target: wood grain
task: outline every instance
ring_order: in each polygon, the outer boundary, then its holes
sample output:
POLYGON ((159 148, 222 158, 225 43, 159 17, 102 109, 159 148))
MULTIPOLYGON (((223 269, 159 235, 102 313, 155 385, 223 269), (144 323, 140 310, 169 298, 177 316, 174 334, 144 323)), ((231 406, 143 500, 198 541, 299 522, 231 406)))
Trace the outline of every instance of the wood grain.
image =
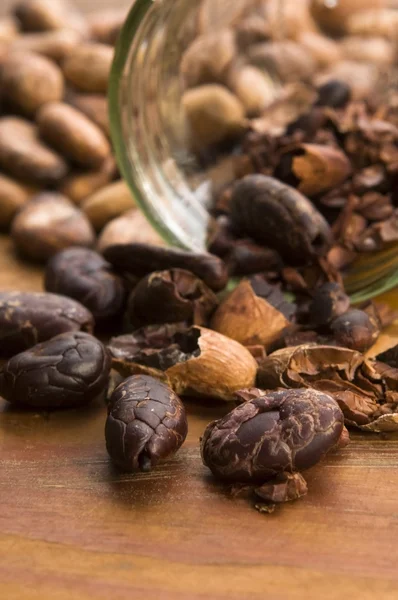
MULTIPOLYGON (((105 406, 97 405, 78 411, 40 413, 16 411, 0 400, 0 597, 9 600, 67 600, 118 599, 176 600, 227 599, 330 600, 342 597, 368 599, 396 599, 398 595, 398 574, 396 565, 398 530, 398 435, 379 436, 354 434, 352 443, 346 450, 328 457, 325 463, 308 472, 309 493, 307 497, 268 516, 260 515, 242 499, 233 500, 212 478, 201 462, 198 441, 207 423, 228 411, 227 405, 187 404, 189 415, 189 437, 180 452, 149 475, 121 475, 111 468, 104 445, 105 406)), ((41 289, 41 270, 17 261, 7 237, 0 238, 0 288, 41 289)))

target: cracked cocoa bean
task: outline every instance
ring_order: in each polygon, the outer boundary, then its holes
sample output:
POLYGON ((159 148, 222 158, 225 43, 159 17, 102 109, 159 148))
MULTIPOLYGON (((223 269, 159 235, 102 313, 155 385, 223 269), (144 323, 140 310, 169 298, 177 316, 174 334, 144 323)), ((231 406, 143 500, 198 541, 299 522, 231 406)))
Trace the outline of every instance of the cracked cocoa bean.
POLYGON ((105 258, 118 270, 125 271, 138 276, 144 276, 155 271, 177 268, 188 270, 201 279, 209 287, 214 291, 220 291, 227 285, 228 277, 226 266, 221 259, 211 254, 205 253, 201 254, 188 252, 174 248, 166 248, 145 244, 119 244, 107 247, 103 253, 105 258))
POLYGON ((137 375, 128 378, 116 388, 111 397, 108 409, 108 416, 105 427, 106 447, 113 463, 123 471, 131 472, 140 470, 146 472, 150 471, 160 461, 175 453, 181 446, 186 438, 188 427, 185 409, 181 401, 171 388, 151 376, 137 375))
POLYGON ((303 264, 317 256, 321 256, 326 253, 330 246, 332 237, 330 228, 325 219, 308 199, 295 189, 271 177, 263 175, 248 175, 235 185, 232 195, 230 207, 231 211, 230 216, 233 227, 242 234, 251 237, 261 245, 273 248, 290 264, 303 264))
POLYGON ((140 281, 131 294, 127 312, 130 323, 137 325, 164 323, 184 322, 197 325, 206 325, 207 321, 218 305, 217 297, 203 282, 188 271, 180 269, 170 269, 170 270, 152 273, 140 281))
POLYGON ((45 409, 68 408, 84 406, 97 398, 105 397, 107 390, 111 362, 108 352, 101 342, 89 334, 82 332, 73 332, 59 335, 11 358, 5 365, 0 373, 0 395, 14 405, 45 409))
POLYGON ((0 291, 0 358, 8 358, 31 347, 40 342, 45 341, 59 334, 81 330, 91 333, 95 324, 92 315, 81 303, 63 296, 47 293, 20 292, 14 291, 0 291))
POLYGON ((177 394, 189 396, 234 401, 236 390, 253 387, 257 371, 257 364, 248 349, 230 338, 208 329, 196 326, 188 328, 183 324, 175 324, 155 325, 144 327, 130 334, 117 337, 111 339, 108 348, 112 356, 113 368, 126 377, 135 374, 148 374, 166 382, 177 394))
POLYGON ((121 316, 125 302, 126 290, 122 279, 111 271, 110 266, 101 255, 94 251, 85 248, 73 247, 58 253, 48 262, 45 273, 45 289, 49 292, 65 295, 78 301, 89 309, 96 319, 104 319, 121 316))
POLYGON ((317 463, 338 443, 344 427, 344 417, 338 405, 330 396, 312 389, 296 389, 269 393, 239 406, 223 418, 210 424, 207 428, 201 442, 201 451, 204 464, 209 467, 214 475, 226 482, 233 483, 262 484, 285 472, 292 473, 310 468, 317 463))

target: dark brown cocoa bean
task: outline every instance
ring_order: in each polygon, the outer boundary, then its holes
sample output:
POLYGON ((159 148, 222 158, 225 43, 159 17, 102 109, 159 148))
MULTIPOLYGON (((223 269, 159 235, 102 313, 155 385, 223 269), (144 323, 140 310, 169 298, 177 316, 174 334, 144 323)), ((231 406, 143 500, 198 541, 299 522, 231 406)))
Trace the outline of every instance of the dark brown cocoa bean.
POLYGON ((142 279, 134 289, 131 294, 128 307, 128 316, 130 323, 140 326, 149 324, 183 322, 196 325, 206 325, 210 316, 218 306, 218 300, 214 293, 199 279, 190 272, 180 269, 172 269, 165 271, 155 272, 142 279))
POLYGON ((111 361, 108 352, 101 342, 94 337, 84 332, 73 332, 59 335, 11 358, 0 372, 0 395, 9 402, 18 406, 49 409, 79 407, 87 404, 99 397, 105 397, 107 390, 111 361))
POLYGON ((47 293, 41 293, 9 291, 0 291, 0 358, 7 358, 25 350, 40 342, 47 340, 62 333, 82 330, 86 332, 92 332, 94 325, 93 315, 82 305, 74 300, 58 295, 47 293))
POLYGON ((73 298, 88 308, 96 319, 104 319, 121 316, 125 301, 126 291, 123 281, 120 277, 112 272, 110 266, 101 255, 94 251, 85 248, 73 247, 60 252, 53 257, 46 266, 45 277, 45 289, 49 292, 60 294, 73 298))
POLYGON ((166 269, 178 268, 190 271, 204 281, 206 285, 215 291, 220 291, 226 286, 228 279, 226 266, 221 259, 213 255, 205 253, 201 254, 187 252, 174 248, 166 248, 144 244, 119 244, 105 248, 103 255, 118 270, 125 271, 138 276, 144 276, 155 271, 166 269))
POLYGON ((323 255, 329 248, 332 240, 330 228, 326 221, 309 200, 293 188, 273 178, 262 175, 248 175, 235 185, 232 196, 230 217, 233 227, 243 234, 251 237, 261 245, 275 249, 291 264, 297 264, 304 263, 318 255, 323 255))
POLYGON ((182 445, 187 435, 188 427, 185 409, 181 401, 172 389, 156 379, 142 375, 137 375, 126 379, 113 393, 110 399, 105 430, 106 444, 109 455, 116 466, 123 471, 131 472, 140 470, 146 472, 150 471, 160 461, 175 453, 182 445))
POLYGON ((337 444, 344 427, 344 417, 338 405, 332 397, 312 389, 298 389, 272 392, 241 405, 221 419, 210 424, 205 431, 201 444, 201 451, 204 464, 209 467, 215 476, 227 482, 236 483, 261 484, 284 472, 292 473, 310 468, 321 460, 325 454, 337 444))

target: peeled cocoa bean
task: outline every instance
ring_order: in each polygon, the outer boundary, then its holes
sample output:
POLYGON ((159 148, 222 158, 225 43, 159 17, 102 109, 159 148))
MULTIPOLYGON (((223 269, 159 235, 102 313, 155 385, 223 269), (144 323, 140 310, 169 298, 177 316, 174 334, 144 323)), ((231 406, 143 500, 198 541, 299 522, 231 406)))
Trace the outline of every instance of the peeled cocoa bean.
POLYGON ((129 188, 125 181, 121 180, 108 185, 99 190, 85 200, 82 205, 82 209, 95 229, 99 231, 112 219, 121 215, 127 211, 135 207, 135 201, 129 188))
POLYGON ((33 192, 26 186, 0 173, 0 229, 8 228, 11 223, 13 218, 20 208, 24 206, 33 192))
POLYGON ((111 155, 109 158, 104 161, 99 170, 81 171, 72 172, 59 186, 58 190, 79 206, 85 199, 104 187, 112 181, 116 175, 117 171, 116 161, 111 155))
POLYGON ((16 110, 30 117, 34 116, 38 109, 45 104, 61 100, 64 93, 64 81, 61 70, 50 60, 33 52, 11 51, 4 61, 0 74, 0 78, 3 102, 10 111, 16 110))
POLYGON ((89 222, 82 212, 75 207, 68 199, 60 194, 54 193, 40 193, 23 209, 19 213, 13 221, 11 232, 12 238, 17 249, 27 258, 40 261, 45 261, 59 251, 72 246, 82 246, 89 247, 93 245, 95 240, 95 234, 89 222))
POLYGON ((104 161, 110 154, 110 146, 104 134, 95 124, 79 111, 66 103, 47 103, 37 114, 37 121, 41 137, 63 155, 79 166, 91 168, 99 168, 104 161))
POLYGON ((87 25, 83 16, 77 8, 67 0, 23 0, 15 6, 14 13, 21 25, 22 31, 50 31, 64 29, 71 29, 77 31, 83 35, 87 35, 87 25))
POLYGON ((41 32, 25 34, 15 39, 11 45, 11 51, 33 52, 44 56, 57 62, 61 61, 81 42, 81 37, 77 32, 70 30, 57 30, 55 31, 41 32))
POLYGON ((75 48, 65 60, 63 64, 63 70, 67 81, 80 91, 94 93, 106 93, 108 88, 108 83, 109 75, 114 53, 113 48, 104 44, 92 43, 86 43, 75 48))
POLYGON ((65 161, 57 154, 49 148, 39 139, 37 127, 25 120, 15 117, 0 118, 0 167, 7 173, 18 179, 42 186, 53 185, 64 178, 69 170, 65 161))
POLYGON ((68 103, 75 107, 84 114, 92 121, 101 128, 104 133, 110 138, 110 128, 108 106, 108 101, 106 96, 101 94, 85 94, 69 93, 67 99, 68 103))

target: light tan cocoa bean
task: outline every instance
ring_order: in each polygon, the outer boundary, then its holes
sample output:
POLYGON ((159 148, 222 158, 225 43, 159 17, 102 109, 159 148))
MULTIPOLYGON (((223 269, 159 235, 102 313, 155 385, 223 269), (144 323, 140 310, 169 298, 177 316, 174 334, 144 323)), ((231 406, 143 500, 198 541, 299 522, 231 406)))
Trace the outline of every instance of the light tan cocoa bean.
POLYGON ((157 246, 162 246, 166 245, 164 241, 159 235, 146 218, 144 214, 139 210, 133 209, 114 219, 107 224, 102 231, 98 239, 97 247, 98 251, 103 252, 108 246, 112 246, 116 244, 123 244, 134 243, 151 244, 157 246))
POLYGON ((13 17, 9 16, 10 17, 4 17, 0 19, 0 44, 10 44, 13 40, 17 38, 19 30, 18 23, 13 17))
POLYGON ((91 40, 92 39, 97 42, 112 45, 116 43, 118 37, 128 13, 126 8, 110 8, 96 11, 87 17, 91 40))
POLYGON ((222 31, 200 36, 188 47, 181 60, 180 71, 183 77, 186 87, 193 87, 203 84, 214 83, 218 83, 224 80, 228 67, 236 55, 237 51, 234 32, 230 29, 226 29, 222 31))
POLYGON ((121 179, 99 190, 87 198, 81 205, 82 209, 92 224, 96 231, 100 231, 108 222, 129 210, 135 207, 135 200, 126 182, 121 179))
POLYGON ((244 105, 247 116, 256 116, 268 105, 276 98, 277 92, 276 87, 271 77, 257 68, 249 65, 243 65, 231 69, 227 79, 227 84, 230 89, 244 105))
POLYGON ((200 33, 218 32, 223 27, 236 25, 243 17, 251 12, 255 4, 258 4, 258 0, 235 0, 232 2, 229 0, 202 0, 198 12, 198 21, 197 28, 200 33))
POLYGON ((324 68, 337 62, 342 59, 342 51, 340 45, 334 40, 320 33, 311 31, 304 31, 297 38, 298 43, 309 52, 317 64, 319 68, 324 68))
POLYGON ((78 209, 65 197, 60 194, 54 192, 40 194, 31 200, 17 215, 12 223, 11 234, 14 243, 19 252, 31 260, 45 261, 59 251, 71 246, 82 246, 91 247, 95 241, 95 234, 89 222, 83 213, 78 209))
POLYGON ((372 6, 367 5, 367 10, 362 10, 351 15, 347 23, 347 32, 352 35, 369 36, 369 37, 380 36, 386 37, 396 42, 398 31, 398 12, 396 8, 392 9, 385 8, 381 10, 374 7, 372 2, 372 6))
POLYGON ((67 96, 67 102, 83 113, 103 130, 106 135, 110 138, 110 128, 108 108, 108 101, 106 96, 101 94, 81 94, 69 92, 67 96))
POLYGON ((47 103, 62 99, 64 92, 64 81, 61 70, 53 62, 42 56, 33 53, 19 52, 10 52, 3 62, 0 77, 3 101, 12 109, 19 111, 28 116, 32 117, 40 107, 47 103))
POLYGON ((235 137, 244 130, 245 124, 245 110, 243 105, 238 98, 223 86, 216 84, 210 84, 197 87, 186 91, 181 102, 192 134, 192 143, 204 146, 214 144, 226 139, 235 137))
POLYGON ((248 59, 251 64, 267 72, 270 76, 280 80, 282 82, 288 82, 305 81, 310 80, 316 69, 316 63, 313 57, 309 51, 297 42, 287 40, 280 42, 272 42, 260 44, 251 47, 248 53, 248 59))
POLYGON ((75 48, 65 60, 63 63, 63 71, 67 81, 80 91, 96 93, 107 93, 108 82, 114 51, 112 47, 103 44, 93 43, 85 43, 75 48))
POLYGON ((44 56, 60 63, 81 41, 81 35, 74 31, 66 29, 46 32, 28 33, 20 36, 13 41, 10 47, 11 51, 16 51, 33 52, 44 56))
POLYGON ((38 136, 38 130, 36 126, 23 119, 15 117, 2 117, 0 121, 0 168, 15 178, 41 186, 52 185, 65 178, 68 172, 68 166, 64 160, 41 141, 38 136))
POLYGON ((347 0, 329 3, 324 0, 311 0, 310 7, 311 13, 317 24, 326 32, 333 35, 340 35, 346 33, 349 20, 356 14, 369 9, 374 9, 376 12, 382 8, 386 7, 388 0, 347 0))
POLYGON ((28 200, 35 192, 27 186, 1 173, 0 174, 0 229, 7 229, 10 225, 16 213, 25 205, 28 200))
POLYGON ((94 169, 99 167, 110 154, 110 145, 103 132, 81 112, 65 103, 49 103, 40 110, 37 115, 37 120, 40 136, 50 145, 77 165, 94 169))
POLYGON ((85 18, 76 6, 66 0, 22 0, 16 4, 14 11, 15 15, 20 22, 23 31, 49 31, 61 29, 71 29, 79 32, 80 34, 87 35, 87 26, 85 18))
POLYGON ((341 43, 342 52, 345 59, 362 62, 367 62, 382 65, 390 65, 394 63, 396 56, 395 48, 391 41, 382 37, 370 37, 350 36, 343 39, 341 43))
POLYGON ((76 204, 79 205, 88 197, 111 182, 117 175, 118 171, 115 159, 111 156, 104 161, 99 170, 81 171, 72 172, 58 187, 59 192, 65 195, 76 204))

